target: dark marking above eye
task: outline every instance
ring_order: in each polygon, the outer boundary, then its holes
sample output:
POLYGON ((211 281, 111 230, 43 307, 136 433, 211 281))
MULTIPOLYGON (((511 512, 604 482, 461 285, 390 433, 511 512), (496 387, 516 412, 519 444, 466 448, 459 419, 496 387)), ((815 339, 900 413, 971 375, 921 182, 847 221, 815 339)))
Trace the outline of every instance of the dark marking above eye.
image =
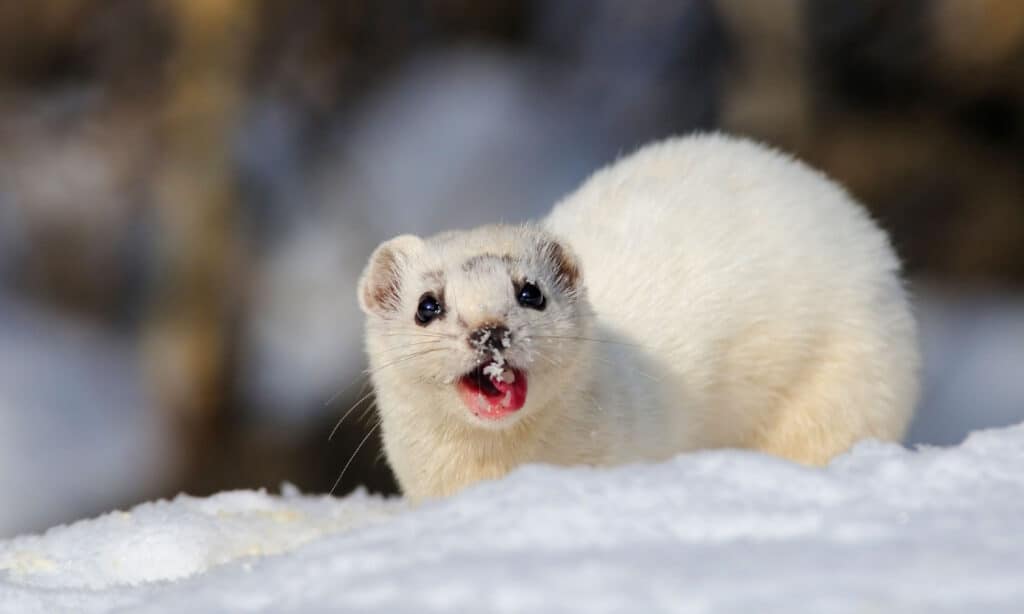
POLYGON ((463 271, 468 272, 477 267, 485 263, 491 263, 495 261, 499 261, 509 267, 514 261, 513 257, 508 254, 499 254, 487 252, 476 255, 466 260, 461 267, 463 271))
POLYGON ((445 278, 443 271, 439 270, 433 270, 423 274, 422 278, 426 284, 432 286, 443 287, 445 278))

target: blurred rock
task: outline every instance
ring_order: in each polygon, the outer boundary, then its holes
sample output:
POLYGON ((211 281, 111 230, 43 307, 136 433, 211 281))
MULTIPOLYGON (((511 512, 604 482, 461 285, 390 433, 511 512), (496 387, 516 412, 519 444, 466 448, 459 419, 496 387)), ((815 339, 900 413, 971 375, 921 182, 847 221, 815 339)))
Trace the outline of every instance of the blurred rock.
POLYGON ((167 424, 143 381, 138 350, 129 338, 107 334, 73 321, 40 305, 0 296, 0 488, 6 495, 0 510, 0 536, 8 537, 21 532, 34 531, 158 495, 171 485, 178 452, 175 441, 167 436, 167 424))
POLYGON ((970 431, 1012 425, 1024 419, 1024 300, 1018 295, 1008 295, 1004 292, 977 290, 966 294, 960 289, 931 284, 915 284, 915 301, 924 358, 922 402, 907 438, 909 444, 951 445, 960 443, 970 431))

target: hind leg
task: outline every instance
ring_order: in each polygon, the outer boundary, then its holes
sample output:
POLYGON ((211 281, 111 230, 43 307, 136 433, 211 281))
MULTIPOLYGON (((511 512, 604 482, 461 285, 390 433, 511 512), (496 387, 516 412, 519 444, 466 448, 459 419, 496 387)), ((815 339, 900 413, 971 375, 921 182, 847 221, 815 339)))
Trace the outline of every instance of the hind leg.
POLYGON ((912 353, 894 351, 891 338, 886 343, 867 344, 862 340, 846 346, 836 345, 827 357, 817 362, 814 369, 791 387, 781 399, 771 419, 758 430, 752 448, 808 465, 823 465, 835 456, 848 450, 860 439, 873 438, 889 441, 899 441, 903 436, 912 414, 917 395, 916 362, 912 353))

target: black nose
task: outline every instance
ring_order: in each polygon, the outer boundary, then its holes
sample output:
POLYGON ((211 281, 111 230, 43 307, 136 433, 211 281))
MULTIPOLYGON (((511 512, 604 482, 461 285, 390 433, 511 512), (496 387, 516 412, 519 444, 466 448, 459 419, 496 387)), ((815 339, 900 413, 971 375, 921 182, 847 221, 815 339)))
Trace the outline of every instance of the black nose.
POLYGON ((475 348, 482 348, 486 347, 501 351, 508 348, 511 343, 511 334, 508 328, 502 325, 489 325, 478 328, 470 334, 470 344, 475 348))

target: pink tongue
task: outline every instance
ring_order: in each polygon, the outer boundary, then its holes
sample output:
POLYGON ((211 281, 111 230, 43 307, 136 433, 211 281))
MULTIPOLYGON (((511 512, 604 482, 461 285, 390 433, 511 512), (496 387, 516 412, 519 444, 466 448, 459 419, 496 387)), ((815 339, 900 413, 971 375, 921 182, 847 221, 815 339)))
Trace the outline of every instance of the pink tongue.
POLYGON ((516 371, 516 377, 514 382, 508 383, 501 379, 491 378, 491 382, 497 390, 502 393, 501 397, 495 399, 503 408, 514 411, 519 409, 525 404, 526 392, 526 378, 524 374, 516 371), (506 397, 509 399, 507 405, 504 401, 506 397))
POLYGON ((499 393, 494 395, 485 395, 479 388, 461 383, 459 387, 460 393, 464 401, 471 411, 480 417, 487 418, 499 418, 519 410, 524 406, 527 394, 527 377, 525 373, 515 370, 515 382, 509 383, 497 378, 490 378, 491 383, 499 393))

